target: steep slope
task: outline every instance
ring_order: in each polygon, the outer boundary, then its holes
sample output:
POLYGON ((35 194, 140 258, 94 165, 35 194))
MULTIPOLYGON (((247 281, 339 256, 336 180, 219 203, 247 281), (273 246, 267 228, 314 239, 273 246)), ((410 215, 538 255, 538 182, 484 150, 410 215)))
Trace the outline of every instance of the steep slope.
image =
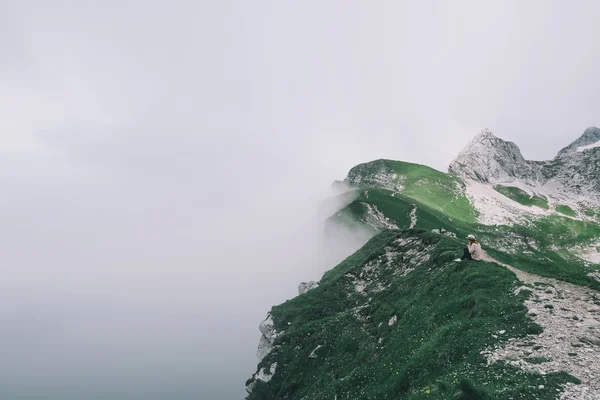
POLYGON ((518 338, 539 332, 540 328, 529 319, 521 298, 512 295, 519 285, 509 270, 487 263, 483 269, 452 262, 454 249, 461 244, 454 239, 418 231, 387 231, 377 236, 360 251, 324 276, 319 287, 273 309, 271 313, 277 337, 273 351, 266 356, 258 368, 270 372, 268 382, 259 374, 249 381, 251 392, 247 399, 324 399, 449 398, 457 392, 470 392, 469 384, 460 389, 460 380, 467 379, 486 387, 491 398, 522 394, 533 396, 556 392, 559 386, 575 379, 563 373, 542 375, 517 373, 517 368, 499 362, 485 368, 487 361, 481 352, 510 338, 518 338), (506 377, 507 382, 498 382, 498 376, 506 377))
POLYGON ((448 174, 420 165, 388 160, 378 160, 353 167, 343 184, 344 207, 328 218, 326 229, 339 227, 364 232, 373 238, 357 252, 326 273, 320 281, 302 284, 300 296, 273 308, 261 325, 260 365, 247 384, 250 399, 454 399, 600 399, 600 274, 600 227, 597 221, 600 132, 590 127, 583 136, 561 151, 554 160, 542 162, 526 161, 515 144, 501 140, 486 130, 477 136, 450 166, 448 174), (475 233, 482 243, 490 263, 455 263, 468 233, 475 233))
POLYGON ((345 181, 355 187, 386 189, 413 199, 419 202, 444 213, 448 217, 470 222, 474 222, 476 214, 465 195, 465 186, 461 179, 422 165, 390 160, 379 160, 362 164, 351 169, 345 181))
POLYGON ((450 165, 449 172, 465 178, 485 182, 500 182, 518 180, 535 183, 543 179, 542 166, 537 163, 525 160, 519 149, 514 143, 505 141, 496 137, 488 130, 484 130, 476 136, 450 165))

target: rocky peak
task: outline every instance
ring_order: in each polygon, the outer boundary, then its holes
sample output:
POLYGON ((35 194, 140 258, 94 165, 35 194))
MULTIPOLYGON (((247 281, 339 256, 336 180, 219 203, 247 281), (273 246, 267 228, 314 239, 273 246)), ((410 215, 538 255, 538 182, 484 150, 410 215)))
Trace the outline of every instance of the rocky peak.
POLYGON ((582 195, 587 198, 598 197, 600 202, 600 183, 597 178, 600 173, 600 146, 600 128, 590 127, 576 140, 559 152, 557 156, 552 160, 542 162, 525 160, 517 146, 513 143, 498 138, 486 129, 477 135, 459 154, 449 167, 449 172, 457 175, 462 178, 488 183, 510 183, 517 181, 535 187, 548 184, 565 193, 582 195))
POLYGON ((513 142, 505 141, 495 136, 491 131, 484 129, 460 152, 458 157, 449 165, 449 172, 463 177, 484 182, 496 182, 516 179, 536 180, 540 174, 539 167, 535 164, 524 159, 518 147, 513 142))
POLYGON ((583 135, 573 142, 568 146, 564 148, 558 153, 557 157, 561 157, 569 154, 576 153, 580 151, 582 147, 590 146, 600 141, 600 129, 596 127, 589 127, 584 131, 583 135))
POLYGON ((495 142, 493 141, 501 140, 493 134, 488 128, 484 129, 479 133, 475 136, 471 143, 472 144, 475 142, 482 142, 487 140, 490 141, 495 142))

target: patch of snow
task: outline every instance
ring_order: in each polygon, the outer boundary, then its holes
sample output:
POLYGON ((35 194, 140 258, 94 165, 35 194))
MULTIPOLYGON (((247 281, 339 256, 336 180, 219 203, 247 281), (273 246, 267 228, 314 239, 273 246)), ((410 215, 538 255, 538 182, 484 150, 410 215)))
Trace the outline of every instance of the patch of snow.
POLYGON ((589 145, 588 145, 580 147, 577 147, 576 151, 579 152, 583 152, 590 149, 600 147, 600 141, 597 142, 589 145))

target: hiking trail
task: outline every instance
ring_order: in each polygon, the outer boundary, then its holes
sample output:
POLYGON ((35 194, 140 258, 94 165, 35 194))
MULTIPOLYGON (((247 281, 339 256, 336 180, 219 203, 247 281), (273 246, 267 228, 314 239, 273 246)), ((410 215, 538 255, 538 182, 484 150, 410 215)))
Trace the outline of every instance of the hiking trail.
POLYGON ((600 400, 600 293, 590 288, 579 286, 565 282, 528 273, 494 259, 484 252, 484 260, 496 263, 510 269, 524 285, 515 290, 515 296, 524 290, 530 291, 531 295, 524 303, 531 318, 544 329, 540 335, 529 335, 521 339, 511 338, 500 346, 488 349, 484 352, 489 364, 501 360, 525 370, 537 372, 544 375, 548 373, 564 371, 581 380, 581 385, 568 383, 559 400, 600 400))

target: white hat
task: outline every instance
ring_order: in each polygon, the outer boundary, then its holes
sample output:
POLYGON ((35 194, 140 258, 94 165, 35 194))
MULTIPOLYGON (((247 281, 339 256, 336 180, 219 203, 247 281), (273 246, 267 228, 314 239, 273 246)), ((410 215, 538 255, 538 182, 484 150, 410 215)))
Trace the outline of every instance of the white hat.
POLYGON ((476 240, 476 238, 473 234, 469 234, 467 237, 467 239, 472 240, 476 240))

